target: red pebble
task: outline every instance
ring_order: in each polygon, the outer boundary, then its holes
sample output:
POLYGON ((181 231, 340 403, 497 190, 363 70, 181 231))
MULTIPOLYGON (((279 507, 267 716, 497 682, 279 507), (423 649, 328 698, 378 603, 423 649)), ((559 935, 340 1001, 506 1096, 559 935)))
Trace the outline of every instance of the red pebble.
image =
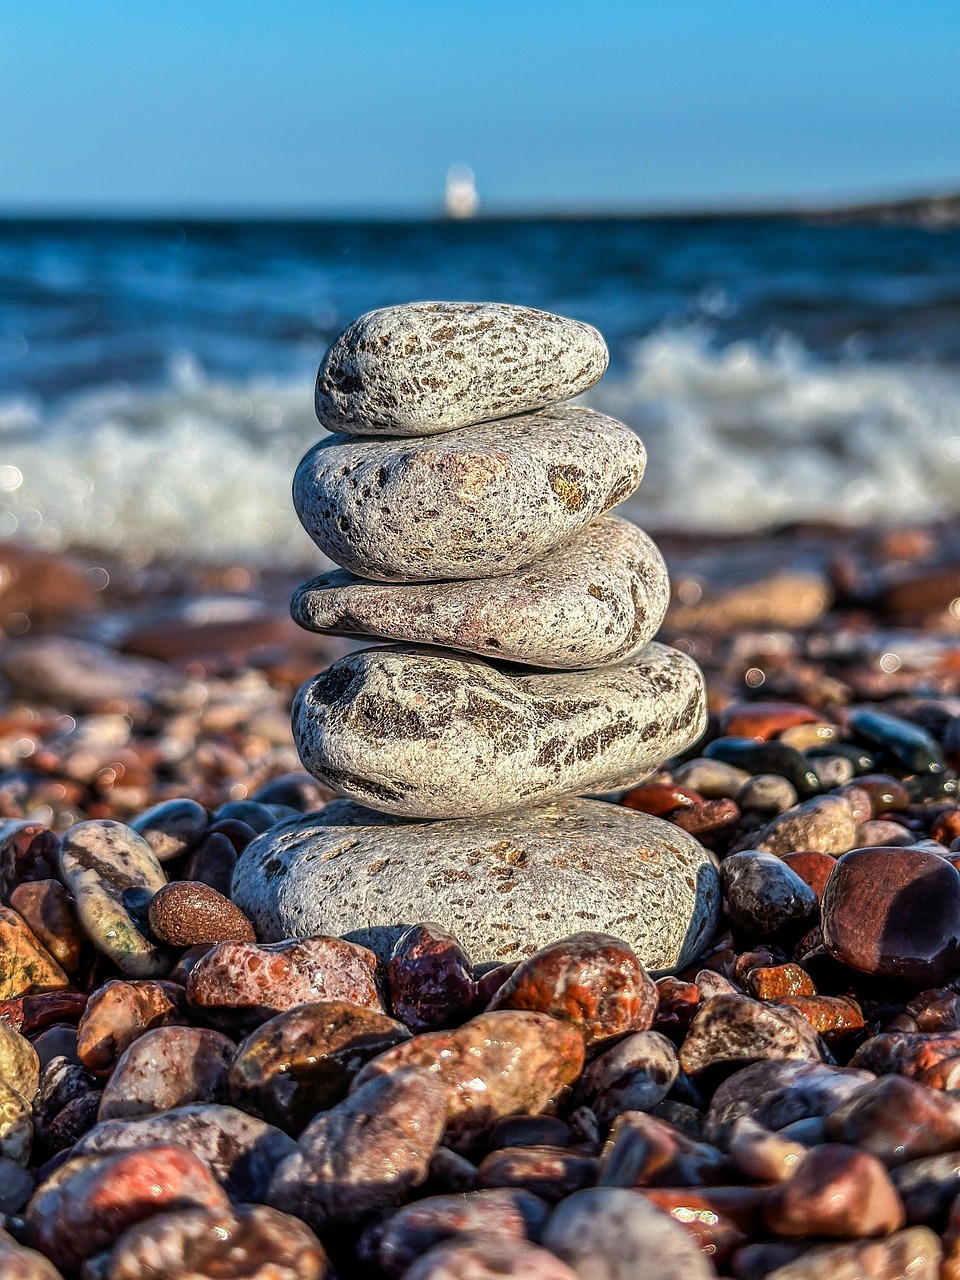
POLYGON ((476 997, 471 963, 454 936, 434 923, 422 923, 407 928, 394 946, 387 968, 387 975, 391 1007, 395 1016, 414 1032, 432 1031, 463 1022, 468 1017, 476 997))

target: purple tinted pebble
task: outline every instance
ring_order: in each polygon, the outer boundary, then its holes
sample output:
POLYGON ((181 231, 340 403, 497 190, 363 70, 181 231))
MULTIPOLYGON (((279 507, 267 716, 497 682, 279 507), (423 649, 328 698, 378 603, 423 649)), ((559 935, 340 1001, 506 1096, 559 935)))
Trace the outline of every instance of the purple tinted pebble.
POLYGON ((227 1073, 236 1050, 236 1044, 221 1033, 205 1028, 169 1026, 147 1032, 132 1043, 121 1057, 104 1089, 98 1115, 99 1120, 124 1119, 160 1112, 187 1105, 222 1101, 226 1088, 227 1073))
POLYGON ((471 962, 453 935, 432 922, 413 925, 403 933, 394 946, 386 968, 391 1010, 413 1033, 436 1030, 462 1022, 468 1017, 477 997, 471 962))

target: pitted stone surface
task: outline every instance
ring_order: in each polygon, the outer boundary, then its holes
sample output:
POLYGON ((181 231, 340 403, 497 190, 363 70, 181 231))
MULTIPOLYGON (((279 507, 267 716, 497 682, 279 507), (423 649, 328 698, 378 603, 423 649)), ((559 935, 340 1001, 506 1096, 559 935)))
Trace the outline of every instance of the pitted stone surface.
POLYGON ((293 735, 303 763, 314 776, 348 798, 383 811, 414 818, 477 817, 584 793, 602 793, 633 784, 698 740, 706 726, 705 683, 696 662, 680 652, 652 642, 628 662, 584 672, 515 672, 471 656, 397 645, 347 655, 301 688, 293 705, 293 735))
POLYGON ((504 817, 412 824, 339 800, 320 811, 284 821, 255 840, 240 856, 232 896, 256 924, 260 937, 277 939, 320 932, 343 934, 375 951, 385 961, 403 929, 422 919, 443 919, 477 963, 526 956, 551 940, 585 928, 605 929, 629 942, 646 968, 658 971, 690 963, 713 934, 719 908, 719 879, 712 857, 693 837, 663 820, 602 802, 575 800, 504 817))
POLYGON ((435 645, 513 662, 577 670, 626 659, 650 641, 660 627, 669 602, 669 578, 662 554, 646 533, 618 517, 600 517, 573 540, 539 562, 501 577, 449 582, 396 584, 367 581, 341 569, 316 577, 297 588, 292 601, 292 616, 305 629, 342 635, 360 635, 435 645))
POLYGON ((330 430, 363 435, 434 435, 462 426, 536 410, 579 394, 600 379, 608 364, 608 354, 602 335, 590 325, 542 311, 503 303, 425 302, 379 309, 357 318, 335 341, 322 361, 316 384, 316 411, 320 422, 330 430))
POLYGON ((342 435, 326 437, 301 460, 294 479, 293 495, 298 517, 313 540, 335 563, 363 577, 392 582, 416 582, 499 576, 537 561, 635 491, 642 477, 647 454, 630 427, 583 407, 565 406, 538 413, 460 429, 439 437, 415 439, 366 439, 342 435))

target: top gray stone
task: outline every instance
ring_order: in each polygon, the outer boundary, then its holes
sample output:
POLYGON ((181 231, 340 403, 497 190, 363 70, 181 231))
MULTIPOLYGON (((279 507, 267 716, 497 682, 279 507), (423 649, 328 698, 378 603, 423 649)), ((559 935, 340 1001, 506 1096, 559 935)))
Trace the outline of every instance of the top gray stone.
POLYGON ((458 429, 442 436, 420 440, 329 436, 312 448, 299 463, 292 494, 298 517, 313 540, 334 562, 362 577, 383 581, 408 582, 500 576, 532 563, 569 540, 598 516, 627 498, 639 485, 646 463, 645 447, 630 428, 612 418, 578 406, 563 406, 536 413, 458 429))
POLYGON ((460 427, 540 409, 581 393, 600 379, 607 367, 608 353, 600 332, 581 322, 530 308, 499 303, 425 302, 376 310, 355 320, 333 344, 320 365, 316 387, 316 412, 321 423, 331 431, 363 435, 412 436, 438 434, 460 427))

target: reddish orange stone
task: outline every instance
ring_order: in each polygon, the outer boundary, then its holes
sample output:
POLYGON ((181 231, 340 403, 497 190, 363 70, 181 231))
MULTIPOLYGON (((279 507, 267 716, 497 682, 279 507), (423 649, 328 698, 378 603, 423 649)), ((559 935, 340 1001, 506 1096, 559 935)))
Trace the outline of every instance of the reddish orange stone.
POLYGON ((816 851, 800 851, 781 854, 782 860, 816 893, 818 900, 822 899, 827 880, 836 863, 835 857, 828 853, 816 851))
POLYGON ((809 708, 800 704, 772 702, 734 703, 727 707, 721 715, 721 733, 725 736, 751 738, 759 742, 775 738, 786 729, 797 725, 817 722, 821 716, 809 708))
POLYGON ((860 1005, 851 997, 812 995, 786 995, 775 1002, 781 1005, 791 1005, 804 1015, 818 1033, 831 1043, 853 1033, 863 1030, 865 1023, 860 1005))
POLYGON ((951 809, 941 814, 933 823, 930 832, 931 838, 949 846, 960 836, 960 809, 951 809))
POLYGON ((816 989, 808 973, 798 965, 790 963, 779 965, 758 967, 751 970, 747 976, 747 984, 758 999, 775 1000, 781 997, 792 996, 815 996, 816 989))
POLYGON ((632 788, 624 797, 622 802, 624 806, 659 817, 680 808, 687 808, 705 803, 705 798, 695 791, 676 785, 649 783, 632 788))

